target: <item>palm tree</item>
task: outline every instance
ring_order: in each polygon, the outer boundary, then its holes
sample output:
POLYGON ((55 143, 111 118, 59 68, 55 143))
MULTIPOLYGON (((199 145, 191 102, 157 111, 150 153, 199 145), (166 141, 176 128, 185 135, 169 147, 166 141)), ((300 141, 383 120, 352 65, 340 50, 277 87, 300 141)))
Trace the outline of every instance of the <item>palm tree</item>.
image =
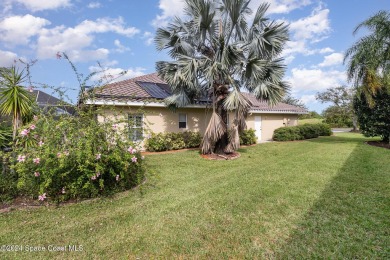
POLYGON ((33 102, 27 90, 21 85, 26 79, 23 69, 20 73, 13 65, 11 68, 4 68, 0 69, 0 113, 4 115, 12 115, 13 135, 13 140, 15 143, 17 132, 22 122, 22 118, 31 114, 33 102))
POLYGON ((372 108, 375 94, 382 89, 385 85, 389 85, 390 69, 390 11, 381 11, 359 24, 355 29, 353 33, 356 34, 360 29, 364 28, 371 32, 371 33, 361 38, 351 47, 345 52, 344 63, 348 60, 347 67, 347 71, 348 79, 353 82, 358 91, 358 95, 363 94, 372 108))
POLYGON ((245 118, 250 106, 249 100, 240 91, 245 90, 254 94, 256 98, 268 101, 271 105, 280 101, 288 89, 288 84, 282 81, 285 70, 283 60, 280 55, 288 38, 287 26, 280 22, 271 21, 264 16, 270 4, 261 4, 254 15, 248 6, 251 0, 185 0, 185 11, 186 19, 176 18, 165 28, 159 28, 156 33, 155 42, 158 50, 167 49, 170 56, 174 61, 163 61, 157 62, 156 67, 158 73, 172 88, 172 95, 165 100, 169 106, 180 107, 208 98, 213 106, 213 112, 201 145, 202 154, 214 153, 230 153, 239 147, 238 133, 246 127, 245 118), (235 116, 230 130, 226 127, 228 111, 234 111, 235 116))

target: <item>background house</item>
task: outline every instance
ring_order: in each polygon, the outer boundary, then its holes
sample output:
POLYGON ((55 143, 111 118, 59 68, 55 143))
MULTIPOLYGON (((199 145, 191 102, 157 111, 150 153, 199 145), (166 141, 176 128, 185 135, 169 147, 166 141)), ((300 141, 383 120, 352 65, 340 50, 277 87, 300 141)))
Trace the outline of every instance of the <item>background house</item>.
MULTIPOLYGON (((141 141, 151 133, 191 131, 197 131, 203 134, 209 121, 212 111, 212 109, 206 99, 197 100, 194 104, 186 107, 173 110, 166 107, 164 99, 171 94, 170 88, 163 80, 158 77, 157 73, 146 75, 110 84, 95 91, 94 96, 84 101, 84 104, 93 105, 101 109, 98 118, 99 121, 111 120, 123 120, 119 127, 129 127, 131 137, 135 140, 141 141)), ((271 140, 274 129, 284 126, 290 126, 297 125, 298 115, 307 113, 307 111, 299 107, 281 103, 271 107, 264 101, 259 101, 252 94, 244 93, 251 103, 251 107, 246 121, 248 129, 250 128, 255 129, 258 142, 271 140)), ((233 112, 228 115, 228 125, 233 117, 233 112)))

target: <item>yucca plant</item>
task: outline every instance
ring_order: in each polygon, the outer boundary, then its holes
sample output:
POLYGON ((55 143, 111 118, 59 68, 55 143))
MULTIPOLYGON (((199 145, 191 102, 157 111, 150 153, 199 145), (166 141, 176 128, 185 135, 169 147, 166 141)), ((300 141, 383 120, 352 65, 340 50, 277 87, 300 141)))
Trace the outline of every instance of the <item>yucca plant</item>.
POLYGON ((287 26, 283 23, 273 21, 264 16, 270 4, 261 4, 252 17, 252 11, 248 6, 251 0, 185 0, 185 18, 175 18, 167 27, 157 29, 155 41, 158 50, 167 50, 173 61, 163 61, 157 62, 156 67, 160 77, 164 79, 172 88, 173 95, 166 99, 168 106, 183 107, 207 97, 212 102, 213 113, 202 142, 201 149, 203 154, 231 152, 239 147, 238 132, 245 128, 245 118, 250 106, 248 99, 242 94, 242 89, 254 94, 258 99, 262 99, 274 104, 281 100, 288 89, 288 84, 282 81, 285 71, 283 60, 280 55, 288 38, 287 26), (226 127, 228 111, 235 111, 231 130, 226 127))
POLYGON ((26 80, 26 76, 23 70, 19 71, 15 66, 8 68, 4 68, 0 69, 0 112, 2 115, 11 116, 12 118, 13 134, 12 136, 15 143, 17 132, 22 122, 22 118, 31 114, 33 102, 31 96, 27 90, 21 84, 26 80))

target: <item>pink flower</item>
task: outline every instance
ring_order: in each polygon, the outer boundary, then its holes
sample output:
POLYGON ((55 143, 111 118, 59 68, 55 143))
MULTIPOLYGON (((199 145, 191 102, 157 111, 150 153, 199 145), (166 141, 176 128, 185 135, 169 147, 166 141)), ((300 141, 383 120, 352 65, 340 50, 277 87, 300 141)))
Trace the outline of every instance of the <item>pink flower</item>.
POLYGON ((137 157, 133 156, 131 160, 132 160, 132 162, 136 163, 137 161, 137 157))
POLYGON ((33 163, 38 164, 40 163, 40 158, 34 158, 33 161, 33 163))
POLYGON ((58 159, 59 158, 63 155, 59 152, 57 154, 58 159))
POLYGON ((131 151, 131 154, 135 154, 137 151, 138 150, 134 149, 131 151))
POLYGON ((117 130, 118 128, 118 124, 113 124, 112 127, 113 130, 117 130))
POLYGON ((96 154, 96 160, 99 160, 101 158, 101 154, 99 153, 100 154, 96 154))
POLYGON ((133 149, 131 145, 127 150, 129 153, 132 153, 133 149))
POLYGON ((30 127, 31 130, 34 130, 36 127, 33 123, 30 127))
POLYGON ((44 142, 41 141, 43 140, 39 141, 38 145, 41 147, 44 145, 44 142))
POLYGON ((96 176, 95 175, 91 177, 91 180, 96 180, 96 176))
POLYGON ((56 58, 59 59, 63 58, 62 57, 62 56, 59 51, 56 53, 56 58))
POLYGON ((62 194, 65 194, 66 192, 65 187, 63 187, 61 191, 62 194))
POLYGON ((119 177, 121 176, 117 175, 116 176, 116 181, 119 181, 119 177))
POLYGON ((26 156, 23 155, 19 155, 17 159, 18 162, 25 162, 26 156))
POLYGON ((29 92, 33 92, 33 86, 29 86, 28 89, 29 92))
POLYGON ((65 151, 62 153, 66 156, 69 156, 69 151, 65 150, 67 151, 65 151))
POLYGON ((41 194, 43 195, 39 195, 38 200, 40 201, 44 201, 46 198, 46 193, 41 194))
POLYGON ((29 129, 25 129, 23 130, 22 130, 20 134, 23 136, 27 136, 29 133, 29 129))
POLYGON ((100 172, 97 172, 96 175, 96 177, 99 177, 100 176, 100 172))
POLYGON ((38 172, 34 172, 34 176, 37 177, 41 176, 40 175, 40 173, 38 172))

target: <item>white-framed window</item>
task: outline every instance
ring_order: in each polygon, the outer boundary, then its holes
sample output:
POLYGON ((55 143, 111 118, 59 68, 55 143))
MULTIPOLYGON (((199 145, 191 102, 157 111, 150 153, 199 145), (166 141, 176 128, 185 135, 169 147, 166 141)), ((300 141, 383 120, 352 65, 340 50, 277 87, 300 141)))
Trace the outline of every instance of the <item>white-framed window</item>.
POLYGON ((129 138, 134 141, 138 141, 143 140, 143 115, 141 114, 128 114, 128 118, 129 134, 129 138))
POLYGON ((179 113, 179 128, 187 128, 187 114, 179 113))

